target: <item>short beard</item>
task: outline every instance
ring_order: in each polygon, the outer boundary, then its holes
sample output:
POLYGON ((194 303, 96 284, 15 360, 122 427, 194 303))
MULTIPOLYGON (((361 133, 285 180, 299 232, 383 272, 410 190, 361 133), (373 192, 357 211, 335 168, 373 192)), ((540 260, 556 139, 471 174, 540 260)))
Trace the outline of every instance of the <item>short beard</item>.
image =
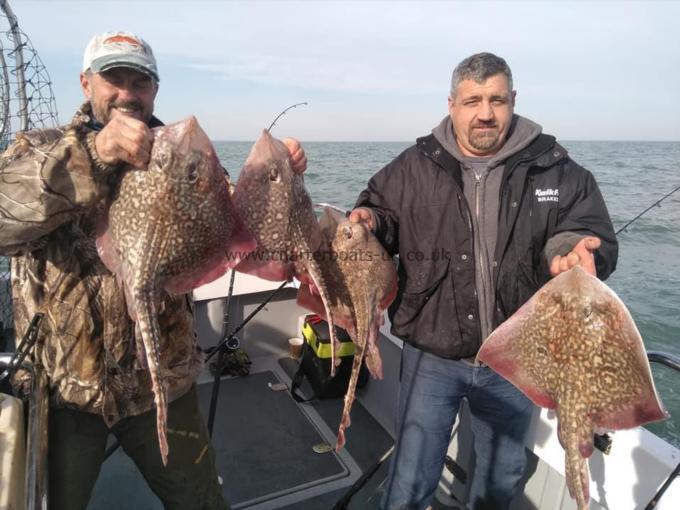
POLYGON ((100 108, 95 100, 94 94, 92 96, 90 102, 92 113, 95 119, 101 124, 106 125, 110 119, 109 110, 105 108, 104 109, 100 108))
POLYGON ((479 151, 486 151, 494 147, 498 143, 500 136, 500 132, 496 131, 495 133, 491 134, 491 133, 483 135, 476 135, 472 134, 468 140, 471 146, 475 149, 479 151))

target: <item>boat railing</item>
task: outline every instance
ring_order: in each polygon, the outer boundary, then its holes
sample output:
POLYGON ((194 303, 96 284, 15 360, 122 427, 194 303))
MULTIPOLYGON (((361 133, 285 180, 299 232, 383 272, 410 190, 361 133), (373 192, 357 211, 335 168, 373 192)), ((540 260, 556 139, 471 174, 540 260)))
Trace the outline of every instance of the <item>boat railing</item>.
POLYGON ((647 356, 650 363, 656 363, 661 364, 680 372, 680 356, 675 355, 659 351, 648 351, 647 356))
MULTIPOLYGON (((663 365, 672 369, 680 373, 680 356, 660 351, 647 351, 647 357, 650 363, 655 363, 663 365)), ((646 507, 645 510, 651 510, 656 507, 658 502, 671 484, 680 474, 680 463, 678 463, 674 470, 673 470, 646 507)))
POLYGON ((47 376, 41 365, 32 363, 24 356, 19 357, 16 353, 0 353, 0 379, 8 378, 17 370, 23 370, 30 376, 25 387, 25 395, 28 405, 28 422, 26 428, 26 447, 25 486, 26 510, 47 510, 48 473, 47 468, 48 434, 48 391, 47 376))

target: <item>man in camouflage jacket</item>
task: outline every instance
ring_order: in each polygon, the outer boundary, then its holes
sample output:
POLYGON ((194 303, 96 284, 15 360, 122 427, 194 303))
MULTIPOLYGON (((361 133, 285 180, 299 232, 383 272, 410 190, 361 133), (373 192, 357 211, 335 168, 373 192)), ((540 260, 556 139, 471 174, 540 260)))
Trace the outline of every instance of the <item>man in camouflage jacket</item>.
MULTIPOLYGON (((103 461, 108 433, 113 433, 167 508, 196 509, 225 508, 208 434, 199 410, 194 384, 204 362, 195 337, 192 304, 188 296, 164 294, 158 320, 164 334, 160 345, 161 365, 168 392, 168 437, 170 452, 167 468, 162 465, 156 434, 156 416, 149 372, 139 354, 143 348, 128 313, 123 289, 98 257, 95 242, 97 225, 119 170, 130 164, 140 169, 147 166, 153 140, 152 128, 163 124, 152 114, 159 81, 156 62, 149 44, 133 34, 121 32, 95 35, 87 47, 80 81, 87 101, 66 127, 21 133, 0 159, 0 254, 11 257, 16 337, 22 336, 35 312, 45 313, 32 359, 44 367, 48 376, 51 405, 49 431, 50 507, 61 509, 85 509, 103 461)), ((304 153, 296 141, 286 139, 294 168, 300 172, 307 166, 304 153)))

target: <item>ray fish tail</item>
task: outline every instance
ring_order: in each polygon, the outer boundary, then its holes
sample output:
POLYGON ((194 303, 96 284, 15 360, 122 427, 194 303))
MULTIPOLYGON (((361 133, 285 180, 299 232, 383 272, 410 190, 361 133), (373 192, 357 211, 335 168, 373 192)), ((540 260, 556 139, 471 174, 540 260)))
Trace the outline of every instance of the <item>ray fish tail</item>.
POLYGON ((162 371, 160 347, 163 336, 158 321, 158 297, 160 293, 155 278, 159 263, 167 245, 167 236, 164 229, 157 226, 156 222, 150 222, 147 232, 147 236, 142 238, 147 243, 147 249, 140 251, 142 258, 133 286, 132 295, 137 316, 140 333, 146 354, 147 363, 150 374, 153 394, 157 412, 157 431, 161 456, 163 465, 167 465, 168 458, 167 425, 167 391, 162 371))
POLYGON ((347 391, 344 400, 344 406, 338 433, 336 447, 336 451, 340 450, 345 443, 345 429, 351 425, 350 412, 354 401, 358 379, 362 363, 370 340, 371 330, 371 316, 375 307, 372 296, 358 296, 352 295, 352 304, 353 302, 357 328, 356 327, 355 350, 352 369, 347 391))
POLYGON ((587 510, 589 506, 589 482, 590 478, 587 460, 592 454, 594 448, 593 443, 593 426, 586 420, 582 422, 576 418, 581 413, 586 413, 574 400, 576 396, 571 399, 567 398, 565 403, 558 408, 558 438, 565 451, 565 477, 571 497, 576 501, 578 510, 587 510), (573 400, 570 406, 569 400, 573 400))
POLYGON ((157 431, 161 456, 164 465, 167 465, 168 450, 167 435, 167 400, 166 389, 161 367, 159 350, 161 334, 157 318, 158 312, 154 297, 154 292, 143 288, 134 291, 137 302, 138 320, 139 328, 146 353, 146 357, 151 379, 152 388, 157 412, 157 431))
POLYGON ((335 326, 331 310, 331 299, 327 289, 327 283, 324 277, 320 266, 314 258, 310 245, 306 237, 302 231, 302 227, 298 225, 297 238, 303 242, 297 244, 304 247, 304 253, 299 254, 303 259, 303 264, 307 273, 316 287, 318 291, 322 301, 326 315, 329 330, 331 351, 331 370, 330 375, 334 377, 336 366, 336 348, 339 344, 335 330, 335 326))

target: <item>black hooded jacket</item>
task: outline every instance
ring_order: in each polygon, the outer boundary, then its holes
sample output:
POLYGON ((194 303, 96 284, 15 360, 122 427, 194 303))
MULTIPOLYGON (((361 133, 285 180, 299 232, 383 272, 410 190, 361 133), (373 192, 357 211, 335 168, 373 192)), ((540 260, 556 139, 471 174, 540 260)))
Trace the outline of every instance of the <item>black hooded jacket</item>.
MULTIPOLYGON (((370 207, 375 214, 377 237, 392 255, 399 254, 399 292, 389 311, 393 334, 418 348, 442 357, 454 359, 475 356, 482 343, 475 286, 474 239, 469 209, 464 196, 460 165, 456 159, 443 148, 432 134, 418 140, 373 177, 359 197, 355 207, 370 207)), ((527 148, 512 156, 506 161, 501 185, 497 240, 493 265, 495 287, 494 328, 511 315, 551 278, 543 251, 547 241, 558 233, 569 232, 600 237, 602 244, 595 254, 598 277, 605 280, 616 267, 618 245, 604 201, 592 174, 574 162, 552 136, 541 134, 527 148)))

